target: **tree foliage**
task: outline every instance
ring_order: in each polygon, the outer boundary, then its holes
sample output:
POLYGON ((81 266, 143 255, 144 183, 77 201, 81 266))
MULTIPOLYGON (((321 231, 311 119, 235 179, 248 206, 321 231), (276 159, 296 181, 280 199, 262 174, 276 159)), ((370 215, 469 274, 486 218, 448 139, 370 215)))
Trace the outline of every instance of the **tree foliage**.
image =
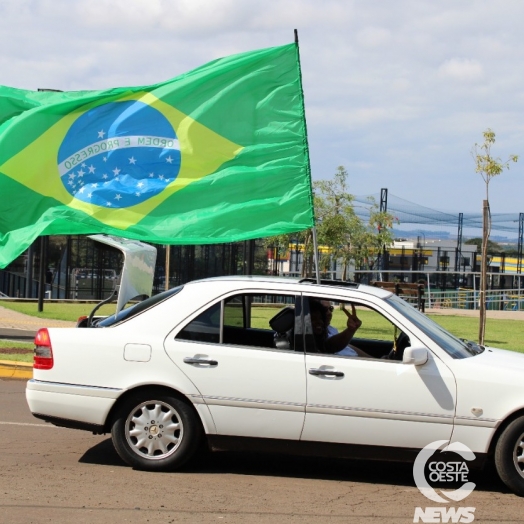
MULTIPOLYGON (((497 243, 488 239, 487 248, 487 253, 493 255, 498 254, 505 250, 497 243)), ((472 238, 465 241, 464 244, 469 245, 475 245, 477 248, 477 252, 481 253, 482 247, 482 238, 478 237, 476 238, 472 238)))
MULTIPOLYGON (((371 198, 368 209, 369 219, 365 222, 355 213, 354 198, 348 188, 348 171, 341 165, 337 170, 332 179, 314 182, 314 201, 318 244, 323 247, 319 262, 320 273, 329 273, 335 261, 342 263, 343 268, 342 277, 345 281, 348 276, 348 269, 352 265, 359 269, 376 269, 377 263, 384 248, 392 244, 393 240, 392 227, 395 220, 391 214, 380 210, 375 201, 371 198)), ((269 247, 287 248, 292 241, 296 241, 304 246, 304 261, 302 271, 303 276, 313 274, 313 246, 311 229, 300 233, 268 238, 265 243, 269 247)))
POLYGON ((369 218, 365 222, 356 214, 353 202, 355 198, 348 192, 348 172, 343 166, 339 166, 332 180, 326 180, 315 182, 314 186, 315 194, 315 208, 319 243, 329 248, 329 253, 324 255, 320 266, 328 267, 328 261, 333 258, 340 261, 343 265, 343 280, 347 279, 348 268, 352 265, 359 269, 376 269, 378 261, 385 247, 391 245, 393 241, 392 226, 395 218, 387 212, 381 211, 373 198, 369 202, 369 218))
POLYGON ((492 146, 495 144, 496 139, 495 132, 488 128, 483 134, 484 142, 481 144, 475 143, 472 153, 475 163, 475 172, 480 174, 485 183, 486 195, 486 200, 489 200, 489 182, 495 177, 500 175, 505 169, 508 170, 511 162, 518 162, 518 155, 510 155, 506 161, 502 161, 499 157, 493 157, 491 151, 492 146))

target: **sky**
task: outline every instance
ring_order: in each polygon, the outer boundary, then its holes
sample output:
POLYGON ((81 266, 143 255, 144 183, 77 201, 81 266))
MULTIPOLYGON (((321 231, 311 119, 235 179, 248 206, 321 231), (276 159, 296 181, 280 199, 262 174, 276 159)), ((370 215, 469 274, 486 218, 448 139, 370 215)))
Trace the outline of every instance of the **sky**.
POLYGON ((474 144, 483 142, 483 132, 490 127, 497 135, 492 153, 503 161, 513 154, 523 157, 488 185, 492 213, 524 213, 524 40, 522 33, 524 2, 517 0, 262 0, 0 0, 0 84, 25 89, 51 88, 63 90, 100 89, 162 82, 222 56, 293 42, 293 29, 298 30, 311 164, 313 180, 330 179, 341 165, 349 172, 349 191, 355 195, 380 195, 381 188, 388 188, 388 193, 425 207, 455 213, 481 213, 486 185, 476 170, 471 153, 474 144))

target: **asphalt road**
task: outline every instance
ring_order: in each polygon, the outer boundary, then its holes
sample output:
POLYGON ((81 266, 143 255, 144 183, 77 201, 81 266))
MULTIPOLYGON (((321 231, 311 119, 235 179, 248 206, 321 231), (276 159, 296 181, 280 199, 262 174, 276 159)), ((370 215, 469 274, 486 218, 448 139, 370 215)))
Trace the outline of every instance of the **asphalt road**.
MULTIPOLYGON (((104 524, 109 523, 247 523, 413 523, 415 507, 439 506, 421 495, 414 483, 411 466, 402 464, 272 456, 268 455, 229 453, 209 454, 192 463, 180 472, 159 474, 135 471, 122 463, 113 448, 109 436, 95 436, 90 433, 54 427, 32 417, 24 400, 25 381, 0 380, 0 522, 15 524, 46 523, 104 524)), ((509 493, 501 483, 486 473, 469 476, 478 488, 461 504, 475 508, 475 522, 519 523, 523 521, 524 500, 509 493)))

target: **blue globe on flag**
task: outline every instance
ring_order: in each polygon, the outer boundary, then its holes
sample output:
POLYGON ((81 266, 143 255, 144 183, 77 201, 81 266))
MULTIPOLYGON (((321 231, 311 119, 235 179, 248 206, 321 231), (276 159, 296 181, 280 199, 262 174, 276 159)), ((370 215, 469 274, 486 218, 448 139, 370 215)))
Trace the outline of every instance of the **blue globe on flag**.
POLYGON ((179 175, 181 159, 180 149, 176 133, 172 126, 160 111, 140 101, 124 101, 107 103, 87 111, 74 122, 67 133, 59 149, 57 161, 61 180, 67 191, 76 198, 85 202, 108 208, 125 208, 139 204, 161 193, 179 175))

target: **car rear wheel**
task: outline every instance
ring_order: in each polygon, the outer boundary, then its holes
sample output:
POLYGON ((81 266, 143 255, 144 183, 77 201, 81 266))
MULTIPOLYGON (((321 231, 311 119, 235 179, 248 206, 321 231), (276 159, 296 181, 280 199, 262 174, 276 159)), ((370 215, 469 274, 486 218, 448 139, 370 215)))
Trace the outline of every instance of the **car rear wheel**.
POLYGON ((128 464, 137 469, 156 471, 164 471, 176 469, 186 462, 195 452, 198 446, 202 432, 200 422, 192 408, 184 401, 174 396, 152 391, 133 395, 126 400, 120 407, 112 427, 112 440, 115 448, 120 457, 128 464))
POLYGON ((520 417, 509 424, 502 433, 497 443, 495 450, 495 465, 499 476, 504 483, 517 495, 524 496, 524 417, 520 417))

